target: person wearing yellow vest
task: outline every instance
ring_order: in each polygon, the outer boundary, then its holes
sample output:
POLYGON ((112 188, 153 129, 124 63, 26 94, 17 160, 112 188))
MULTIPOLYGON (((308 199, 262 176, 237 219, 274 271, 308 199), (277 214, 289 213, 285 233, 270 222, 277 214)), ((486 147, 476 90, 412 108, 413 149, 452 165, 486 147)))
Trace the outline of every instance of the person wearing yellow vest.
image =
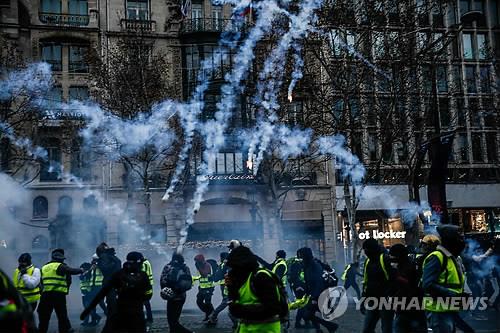
MULTIPOLYGON (((91 283, 92 289, 91 294, 92 292, 92 298, 95 297, 102 287, 104 282, 104 276, 98 265, 98 261, 99 257, 95 253, 92 257, 91 267, 92 271, 92 278, 91 283)), ((99 304, 105 315, 109 314, 106 304, 103 299, 99 304)), ((101 318, 98 314, 97 316, 98 321, 94 322, 90 322, 90 326, 97 326, 101 318)))
MULTIPOLYGON (((142 263, 141 270, 147 274, 151 287, 154 283, 154 279, 152 270, 152 266, 149 260, 145 259, 141 252, 140 254, 142 257, 142 263)), ((150 300, 147 300, 144 302, 144 306, 146 310, 146 320, 149 326, 153 323, 153 319, 151 305, 150 300)))
POLYGON ((279 277, 285 286, 287 282, 287 274, 288 270, 286 258, 286 252, 283 250, 277 250, 275 260, 270 264, 260 257, 258 255, 257 258, 258 262, 265 268, 270 270, 279 277))
MULTIPOLYGON (((92 266, 89 262, 84 262, 80 267, 85 271, 80 277, 80 289, 82 296, 82 303, 84 308, 88 306, 93 299, 92 290, 92 266)), ((81 324, 83 326, 89 326, 89 318, 92 318, 92 322, 97 321, 97 314, 94 309, 90 316, 87 316, 81 324)))
POLYGON ((51 254, 52 260, 42 267, 41 272, 42 292, 38 308, 39 322, 39 333, 47 333, 50 319, 52 312, 55 310, 58 322, 59 333, 65 333, 74 332, 69 321, 68 316, 66 302, 66 295, 68 294, 71 281, 71 275, 80 275, 85 271, 81 268, 72 268, 64 263, 65 258, 63 249, 54 249, 51 254))
POLYGON ((206 315, 203 321, 208 322, 209 319, 214 310, 212 303, 212 298, 215 286, 214 281, 214 270, 212 266, 205 258, 202 254, 199 254, 194 257, 195 266, 199 273, 199 275, 192 278, 194 281, 198 281, 199 285, 196 301, 199 308, 206 315))
POLYGON ((227 264, 230 269, 227 274, 225 283, 228 289, 229 305, 229 310, 232 315, 240 320, 235 332, 240 333, 280 333, 281 329, 280 316, 280 295, 277 283, 278 279, 273 277, 270 271, 263 269, 259 269, 259 265, 255 256, 250 249, 244 246, 239 246, 231 251, 228 258, 227 264))
MULTIPOLYGON (((362 248, 367 258, 364 265, 363 276, 363 288, 362 297, 375 297, 379 299, 390 297, 392 292, 392 283, 394 280, 394 270, 390 263, 389 257, 385 254, 383 249, 375 239, 371 238, 364 241, 362 248)), ((394 314, 393 310, 379 309, 365 309, 362 304, 362 313, 365 315, 363 327, 363 332, 366 333, 374 332, 380 318, 382 333, 392 333, 393 320, 394 314)))
POLYGON ((346 266, 346 267, 341 277, 341 278, 344 282, 344 287, 346 291, 351 287, 353 288, 356 293, 358 300, 361 296, 361 293, 358 285, 356 279, 357 276, 363 277, 363 275, 359 273, 359 262, 356 261, 346 266))
POLYGON ((16 288, 7 275, 0 268, 0 333, 36 333, 36 327, 34 322, 33 313, 29 304, 16 288))
POLYGON ((13 279, 14 285, 19 292, 26 300, 30 305, 33 311, 35 311, 38 302, 40 298, 40 286, 41 274, 40 270, 33 265, 31 255, 28 253, 24 253, 20 255, 18 261, 19 265, 14 272, 13 279))
POLYGON ((442 225, 436 228, 441 238, 441 245, 436 246, 436 250, 431 253, 425 258, 423 266, 423 271, 421 284, 424 292, 424 305, 427 318, 428 326, 434 332, 444 333, 455 332, 456 322, 462 320, 458 318, 460 307, 455 307, 451 299, 453 297, 465 297, 470 295, 464 292, 465 274, 461 259, 459 255, 465 247, 465 242, 458 226, 452 225, 442 225))

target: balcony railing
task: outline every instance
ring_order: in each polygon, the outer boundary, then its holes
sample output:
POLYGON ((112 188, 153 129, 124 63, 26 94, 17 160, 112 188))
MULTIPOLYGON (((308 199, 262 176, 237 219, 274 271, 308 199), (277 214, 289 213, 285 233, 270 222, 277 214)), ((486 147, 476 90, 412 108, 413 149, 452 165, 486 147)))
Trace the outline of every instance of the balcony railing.
POLYGON ((89 23, 89 15, 69 14, 54 13, 40 12, 39 15, 39 19, 42 23, 54 25, 71 26, 87 26, 89 23))
POLYGON ((156 21, 148 20, 123 19, 121 19, 120 24, 121 22, 121 27, 122 31, 147 32, 154 32, 156 29, 156 21))
POLYGON ((231 20, 227 19, 202 18, 201 18, 195 19, 188 19, 183 22, 181 30, 181 33, 206 32, 220 32, 227 31, 231 29, 231 20))

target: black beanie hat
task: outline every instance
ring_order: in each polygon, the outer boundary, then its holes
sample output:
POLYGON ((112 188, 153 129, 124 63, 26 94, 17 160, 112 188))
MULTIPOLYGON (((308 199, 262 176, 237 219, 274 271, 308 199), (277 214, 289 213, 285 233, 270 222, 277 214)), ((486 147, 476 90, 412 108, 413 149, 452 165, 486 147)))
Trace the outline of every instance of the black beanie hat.
POLYGON ((26 264, 31 265, 32 261, 32 258, 30 254, 28 253, 23 253, 19 256, 18 261, 20 263, 28 263, 26 264))

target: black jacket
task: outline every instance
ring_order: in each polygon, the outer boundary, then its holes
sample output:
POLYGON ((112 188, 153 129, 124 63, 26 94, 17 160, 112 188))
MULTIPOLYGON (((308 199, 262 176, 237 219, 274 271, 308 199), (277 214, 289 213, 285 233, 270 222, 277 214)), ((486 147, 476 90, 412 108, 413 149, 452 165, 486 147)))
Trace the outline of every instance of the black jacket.
POLYGON ((189 268, 183 263, 170 262, 170 263, 166 265, 163 269, 160 279, 160 286, 162 289, 166 287, 170 288, 174 291, 175 295, 173 299, 184 299, 186 296, 186 292, 183 290, 179 290, 178 280, 177 279, 180 271, 184 271, 184 274, 191 275, 189 268))

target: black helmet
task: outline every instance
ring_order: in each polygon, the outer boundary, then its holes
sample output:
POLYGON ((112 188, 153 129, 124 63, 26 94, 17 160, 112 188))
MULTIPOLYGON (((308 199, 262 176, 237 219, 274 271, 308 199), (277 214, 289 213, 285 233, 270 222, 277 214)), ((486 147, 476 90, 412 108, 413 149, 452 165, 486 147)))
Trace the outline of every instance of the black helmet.
POLYGON ((142 263, 144 260, 144 256, 139 252, 134 251, 127 254, 126 260, 131 263, 142 263))
POLYGON ((64 255, 64 249, 58 248, 56 249, 54 249, 51 254, 52 260, 55 260, 60 261, 66 259, 64 255))
POLYGON ((22 253, 18 259, 18 262, 21 264, 31 265, 32 261, 32 258, 30 254, 28 253, 22 253))

